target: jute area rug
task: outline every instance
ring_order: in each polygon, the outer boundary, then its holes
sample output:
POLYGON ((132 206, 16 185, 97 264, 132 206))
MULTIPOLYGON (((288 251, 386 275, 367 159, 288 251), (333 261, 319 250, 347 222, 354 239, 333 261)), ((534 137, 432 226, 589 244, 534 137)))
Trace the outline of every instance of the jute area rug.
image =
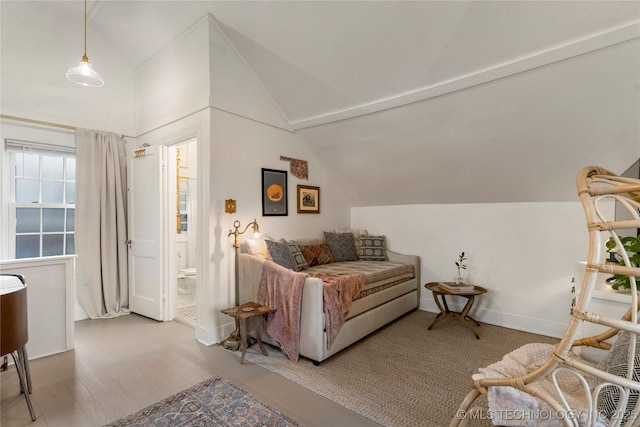
MULTIPOLYGON (((479 368, 499 360, 507 353, 525 344, 533 342, 558 343, 557 339, 485 324, 480 327, 480 340, 476 337, 456 319, 441 322, 432 331, 426 330, 436 315, 419 310, 408 314, 316 366, 309 360, 301 358, 298 363, 291 362, 275 347, 267 346, 269 356, 263 356, 254 348, 248 349, 245 360, 255 363, 366 417, 384 426, 394 427, 407 426, 448 426, 471 386, 471 376, 479 368)), ((492 425, 489 419, 469 425, 492 425)))
POLYGON ((214 377, 167 398, 124 418, 115 421, 104 427, 208 427, 219 426, 223 427, 240 426, 270 427, 275 426, 282 427, 299 426, 299 424, 271 408, 236 386, 219 377, 214 377))

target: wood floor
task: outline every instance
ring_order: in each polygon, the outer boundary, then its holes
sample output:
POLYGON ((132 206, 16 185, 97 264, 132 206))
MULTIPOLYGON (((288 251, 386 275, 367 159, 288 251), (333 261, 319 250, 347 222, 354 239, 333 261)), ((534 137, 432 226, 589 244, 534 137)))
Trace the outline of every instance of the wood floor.
POLYGON ((205 346, 195 341, 193 329, 176 322, 157 322, 134 314, 113 319, 101 320, 87 320, 76 322, 75 350, 34 360, 30 364, 33 387, 31 398, 38 419, 32 423, 24 397, 20 393, 15 366, 0 375, 0 423, 2 427, 30 426, 37 427, 85 427, 100 426, 131 413, 213 376, 222 376, 255 396, 263 402, 294 419, 304 426, 379 426, 373 422, 272 372, 253 364, 239 365, 239 352, 231 353, 218 346, 205 346))

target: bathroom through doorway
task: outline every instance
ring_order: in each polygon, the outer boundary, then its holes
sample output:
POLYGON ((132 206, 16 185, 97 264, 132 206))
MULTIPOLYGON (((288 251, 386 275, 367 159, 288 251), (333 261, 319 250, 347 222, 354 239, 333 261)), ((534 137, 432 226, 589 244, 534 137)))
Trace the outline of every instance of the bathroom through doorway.
POLYGON ((169 206, 175 205, 174 215, 168 215, 169 221, 174 221, 173 231, 175 252, 175 262, 177 274, 172 280, 176 279, 176 287, 170 285, 169 289, 176 289, 176 295, 170 295, 175 302, 176 311, 175 320, 192 327, 196 326, 196 287, 198 282, 197 265, 197 216, 197 139, 192 139, 169 147, 168 163, 176 167, 168 169, 172 172, 168 179, 175 181, 175 204, 169 203, 169 206))

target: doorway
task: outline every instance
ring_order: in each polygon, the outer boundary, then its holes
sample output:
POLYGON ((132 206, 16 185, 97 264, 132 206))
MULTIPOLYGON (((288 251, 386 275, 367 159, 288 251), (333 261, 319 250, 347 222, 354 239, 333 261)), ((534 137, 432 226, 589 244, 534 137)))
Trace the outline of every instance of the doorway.
POLYGON ((169 321, 177 318, 178 308, 188 307, 189 325, 195 327, 198 298, 199 274, 198 250, 200 243, 198 230, 201 219, 197 216, 198 196, 197 178, 198 174, 197 139, 192 137, 173 144, 148 146, 135 152, 135 156, 130 158, 128 171, 129 201, 129 240, 131 248, 129 252, 129 305, 132 312, 160 321, 169 321))
POLYGON ((195 328, 196 322, 196 300, 198 280, 197 255, 197 192, 197 139, 190 140, 177 144, 168 147, 168 164, 175 165, 169 169, 170 173, 167 178, 174 185, 167 185, 174 190, 170 194, 175 195, 172 203, 170 199, 168 204, 170 212, 167 216, 169 224, 167 228, 170 244, 169 259, 174 253, 175 273, 168 277, 169 289, 172 289, 168 299, 172 307, 169 311, 175 313, 174 320, 195 328), (175 286, 170 284, 175 281, 175 286))

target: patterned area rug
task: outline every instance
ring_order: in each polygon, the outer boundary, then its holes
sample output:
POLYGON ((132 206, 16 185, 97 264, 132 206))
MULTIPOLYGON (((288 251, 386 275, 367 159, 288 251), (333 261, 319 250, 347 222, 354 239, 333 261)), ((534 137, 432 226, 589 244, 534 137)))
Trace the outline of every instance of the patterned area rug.
POLYGON ((219 377, 214 377, 165 399, 124 418, 115 421, 104 427, 194 427, 233 426, 277 427, 300 426, 297 422, 276 411, 236 386, 219 377))

